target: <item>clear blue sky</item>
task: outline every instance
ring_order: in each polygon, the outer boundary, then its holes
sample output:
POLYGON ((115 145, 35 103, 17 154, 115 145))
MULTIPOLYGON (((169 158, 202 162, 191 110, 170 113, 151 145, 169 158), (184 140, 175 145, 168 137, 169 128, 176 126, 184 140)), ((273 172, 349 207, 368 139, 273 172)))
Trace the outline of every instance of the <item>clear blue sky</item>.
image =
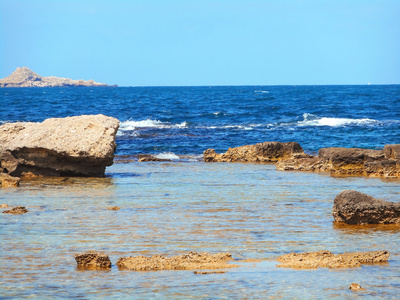
POLYGON ((54 76, 97 81, 121 86, 220 85, 353 84, 400 84, 400 0, 310 0, 306 1, 288 0, 130 0, 0 0, 0 78, 6 77, 18 67, 25 66, 43 76, 54 76))

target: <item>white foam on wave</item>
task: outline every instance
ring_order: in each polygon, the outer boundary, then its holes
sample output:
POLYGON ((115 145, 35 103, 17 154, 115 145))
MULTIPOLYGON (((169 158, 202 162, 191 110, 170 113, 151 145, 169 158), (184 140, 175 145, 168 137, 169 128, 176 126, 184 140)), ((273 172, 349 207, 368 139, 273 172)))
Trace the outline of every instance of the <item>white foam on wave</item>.
POLYGON ((268 126, 271 124, 248 124, 246 125, 235 125, 217 126, 212 126, 198 127, 196 128, 214 129, 228 129, 247 130, 253 130, 257 127, 268 126))
POLYGON ((181 158, 172 152, 162 152, 164 153, 160 153, 155 155, 152 155, 157 158, 162 159, 177 160, 181 158))
POLYGON ((269 91, 259 90, 255 90, 255 92, 262 93, 271 93, 269 91))
POLYGON ((372 119, 364 118, 360 119, 340 118, 319 117, 311 114, 306 113, 304 114, 303 115, 303 121, 298 121, 298 126, 328 126, 335 127, 351 125, 365 125, 376 124, 380 122, 372 119))
POLYGON ((140 120, 140 121, 131 120, 125 121, 120 123, 119 130, 122 131, 133 131, 138 129, 149 128, 158 128, 162 129, 167 128, 186 128, 188 125, 186 121, 183 122, 178 124, 172 124, 168 122, 162 122, 158 120, 148 119, 144 120, 140 120))

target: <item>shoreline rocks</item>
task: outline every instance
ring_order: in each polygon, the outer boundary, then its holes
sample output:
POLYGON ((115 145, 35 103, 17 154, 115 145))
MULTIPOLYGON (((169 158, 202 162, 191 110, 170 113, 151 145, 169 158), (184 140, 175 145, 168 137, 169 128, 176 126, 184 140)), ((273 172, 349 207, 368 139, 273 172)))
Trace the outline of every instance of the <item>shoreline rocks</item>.
POLYGON ((213 254, 203 253, 189 252, 186 254, 169 257, 161 255, 154 255, 150 257, 144 256, 118 258, 117 265, 119 269, 125 269, 137 271, 173 270, 183 270, 206 269, 220 269, 237 267, 234 265, 226 262, 233 261, 232 256, 228 253, 221 253, 213 254))
POLYGON ((400 223, 400 203, 390 202, 377 199, 370 196, 369 195, 352 190, 345 190, 335 197, 332 212, 334 218, 336 222, 342 222, 348 224, 358 225, 367 224, 391 224, 400 223))
POLYGON ((25 122, 9 123, 0 126, 0 162, 2 170, 12 176, 21 176, 26 173, 35 176, 69 176, 100 177, 104 176, 105 168, 113 164, 114 152, 116 148, 115 138, 120 122, 114 118, 101 115, 84 115, 82 116, 48 119, 40 123, 25 122))
POLYGON ((300 269, 332 268, 348 268, 361 267, 362 264, 369 264, 387 262, 389 258, 390 253, 387 251, 354 252, 343 253, 335 255, 329 251, 321 250, 322 251, 298 253, 291 253, 280 256, 276 259, 280 264, 276 267, 282 267, 300 269))
POLYGON ((77 263, 77 267, 79 268, 88 269, 110 269, 111 267, 111 262, 109 256, 97 253, 89 253, 85 254, 78 254, 74 256, 77 263))
POLYGON ((298 143, 294 142, 283 143, 279 142, 266 142, 253 145, 249 145, 233 148, 229 148, 227 152, 220 154, 216 153, 214 149, 208 149, 204 151, 203 158, 205 162, 275 162, 296 157, 296 158, 309 157, 304 152, 302 148, 298 143))
POLYGON ((19 177, 15 177, 11 176, 8 174, 4 173, 0 173, 0 187, 6 188, 9 187, 18 187, 20 183, 20 179, 19 177))

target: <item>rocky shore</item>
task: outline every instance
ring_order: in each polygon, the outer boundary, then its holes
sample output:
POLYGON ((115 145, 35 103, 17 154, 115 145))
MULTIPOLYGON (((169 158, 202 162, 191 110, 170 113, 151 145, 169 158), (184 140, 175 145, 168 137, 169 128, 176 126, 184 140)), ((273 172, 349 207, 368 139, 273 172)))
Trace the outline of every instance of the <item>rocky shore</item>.
POLYGON ((71 87, 75 86, 98 87, 106 87, 111 86, 103 83, 99 83, 92 80, 74 80, 67 78, 63 78, 51 76, 47 77, 43 77, 37 74, 26 67, 18 68, 12 74, 7 77, 0 79, 0 87, 71 87))
POLYGON ((295 142, 286 143, 272 142, 266 142, 253 145, 249 145, 233 148, 229 148, 227 152, 222 154, 216 153, 214 149, 207 149, 204 153, 204 162, 275 162, 277 170, 286 171, 308 171, 327 172, 334 176, 363 176, 393 178, 400 178, 400 144, 386 145, 383 150, 378 150, 354 148, 330 147, 332 148, 320 148, 318 156, 305 154, 301 146, 295 142))
POLYGON ((69 176, 100 177, 104 176, 106 167, 113 164, 114 152, 116 148, 115 137, 120 123, 117 119, 101 115, 82 115, 84 116, 48 119, 41 123, 21 122, 4 124, 0 126, 0 168, 1 180, 3 187, 13 181, 13 177, 58 176, 69 176))

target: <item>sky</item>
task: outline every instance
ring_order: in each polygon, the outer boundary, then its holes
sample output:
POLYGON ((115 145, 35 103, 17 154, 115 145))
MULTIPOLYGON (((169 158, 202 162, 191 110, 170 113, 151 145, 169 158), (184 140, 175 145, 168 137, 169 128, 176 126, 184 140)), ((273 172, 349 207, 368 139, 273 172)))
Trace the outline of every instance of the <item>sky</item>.
POLYGON ((27 67, 42 76, 53 76, 89 80, 122 86, 273 85, 374 84, 400 84, 400 0, 211 0, 76 0, 0 0, 0 78, 8 76, 18 67, 27 67))

